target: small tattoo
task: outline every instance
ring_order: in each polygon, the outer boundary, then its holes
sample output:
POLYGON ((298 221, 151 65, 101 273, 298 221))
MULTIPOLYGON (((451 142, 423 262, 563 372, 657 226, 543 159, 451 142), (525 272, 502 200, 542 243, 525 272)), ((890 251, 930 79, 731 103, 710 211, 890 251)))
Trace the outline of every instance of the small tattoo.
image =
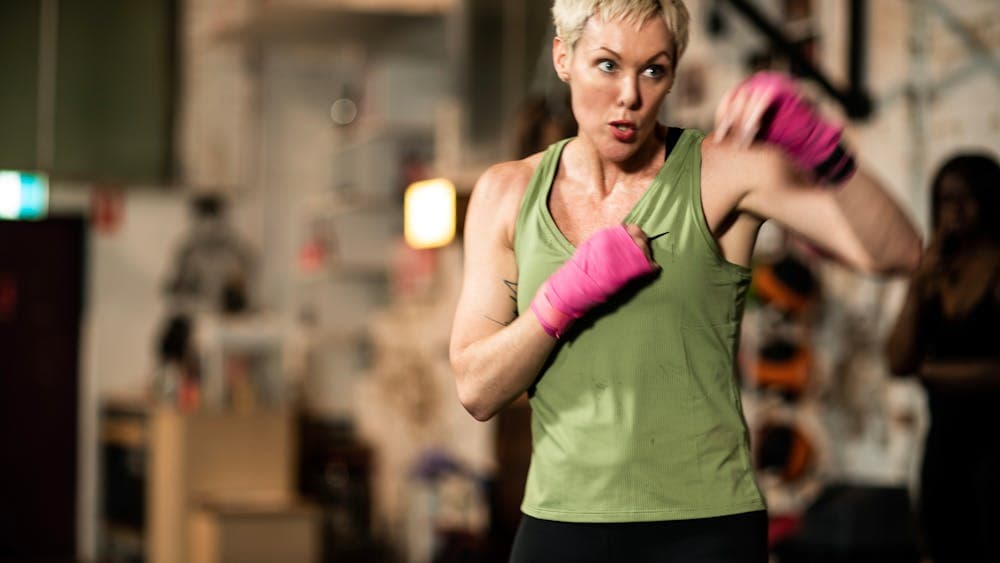
POLYGON ((485 316, 486 319, 502 326, 509 326, 518 315, 517 306, 517 291, 518 283, 515 281, 503 280, 504 285, 506 286, 509 292, 509 297, 513 303, 513 308, 511 320, 505 322, 494 319, 488 316, 485 316))
POLYGON ((488 316, 484 316, 484 318, 501 326, 506 326, 510 325, 513 321, 513 320, 505 322, 501 321, 499 321, 488 316))
POLYGON ((503 280, 504 285, 507 287, 510 293, 510 298, 513 302, 515 307, 515 311, 516 313, 517 299, 517 293, 518 283, 514 281, 503 280))

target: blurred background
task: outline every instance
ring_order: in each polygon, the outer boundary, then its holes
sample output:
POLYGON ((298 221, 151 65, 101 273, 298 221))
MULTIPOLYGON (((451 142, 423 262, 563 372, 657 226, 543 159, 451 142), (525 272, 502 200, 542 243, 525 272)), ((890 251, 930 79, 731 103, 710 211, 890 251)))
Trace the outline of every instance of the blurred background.
MULTIPOLYGON (((450 326, 460 280, 464 207, 476 178, 489 164, 529 154, 574 131, 564 88, 550 68, 551 25, 548 0, 0 0, 0 477, 0 561, 103 562, 506 562, 530 453, 529 406, 520 400, 489 423, 475 422, 457 402, 447 355, 450 326)), ((745 406, 761 485, 768 499, 775 561, 820 561, 818 554, 878 552, 882 561, 919 561, 913 510, 928 409, 922 388, 911 380, 889 378, 883 344, 905 294, 905 280, 859 276, 834 265, 774 227, 766 227, 758 247, 740 357, 745 406)), ((846 123, 849 141, 927 233, 930 176, 947 156, 967 148, 1000 153, 1000 5, 990 0, 690 0, 692 39, 662 117, 673 125, 711 130, 714 108, 724 91, 754 70, 770 68, 794 72, 825 112, 846 123)))

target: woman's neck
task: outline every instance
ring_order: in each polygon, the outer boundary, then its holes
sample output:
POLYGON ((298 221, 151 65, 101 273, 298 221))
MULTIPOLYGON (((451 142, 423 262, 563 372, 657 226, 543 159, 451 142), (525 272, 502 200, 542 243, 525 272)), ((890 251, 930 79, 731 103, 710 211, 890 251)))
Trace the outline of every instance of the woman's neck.
POLYGON ((579 137, 577 142, 567 147, 570 159, 575 164, 571 168, 577 173, 573 174, 579 182, 605 194, 609 193, 618 187, 628 188, 632 183, 639 183, 644 186, 648 184, 648 180, 656 175, 662 166, 664 159, 666 128, 659 124, 639 150, 626 161, 616 162, 602 158, 595 146, 585 138, 579 137))

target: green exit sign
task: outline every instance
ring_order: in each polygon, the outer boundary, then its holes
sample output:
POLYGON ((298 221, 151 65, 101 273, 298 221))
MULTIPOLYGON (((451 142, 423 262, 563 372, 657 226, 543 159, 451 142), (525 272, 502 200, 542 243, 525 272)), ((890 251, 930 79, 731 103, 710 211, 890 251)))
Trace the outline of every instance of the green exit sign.
POLYGON ((46 174, 16 171, 0 170, 0 220, 28 220, 44 218, 47 212, 49 187, 48 178, 46 174))

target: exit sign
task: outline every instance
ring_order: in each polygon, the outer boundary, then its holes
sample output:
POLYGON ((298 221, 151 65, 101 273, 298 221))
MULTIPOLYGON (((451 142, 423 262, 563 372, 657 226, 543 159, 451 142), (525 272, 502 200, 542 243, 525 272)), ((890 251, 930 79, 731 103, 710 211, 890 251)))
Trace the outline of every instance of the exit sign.
POLYGON ((48 206, 48 196, 49 188, 47 174, 0 170, 0 220, 22 220, 41 219, 45 217, 48 206))

